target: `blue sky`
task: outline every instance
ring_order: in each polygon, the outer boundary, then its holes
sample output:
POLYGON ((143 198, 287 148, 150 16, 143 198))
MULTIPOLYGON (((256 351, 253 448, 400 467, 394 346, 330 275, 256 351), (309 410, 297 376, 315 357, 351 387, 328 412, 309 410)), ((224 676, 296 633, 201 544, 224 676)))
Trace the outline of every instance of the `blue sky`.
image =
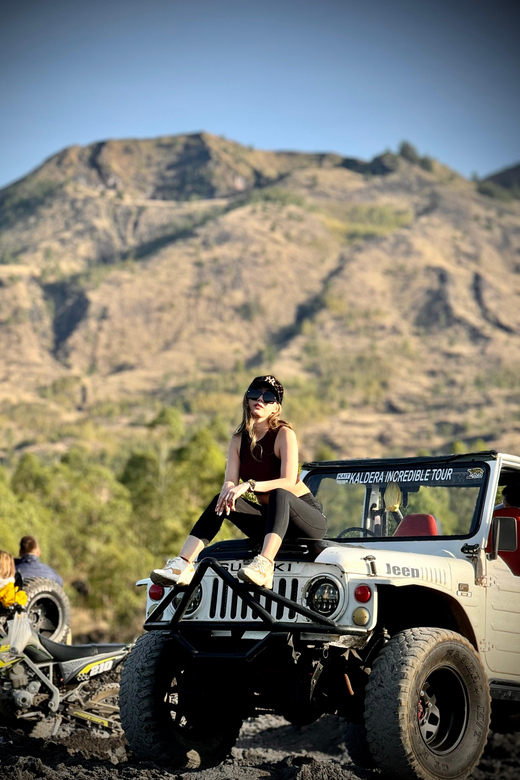
POLYGON ((391 0, 89 0, 0 0, 0 187, 22 176, 63 147, 112 138, 151 137, 204 130, 259 148, 328 151, 368 159, 405 139, 468 177, 474 172, 483 176, 520 161, 520 60, 514 2, 502 0, 391 0))

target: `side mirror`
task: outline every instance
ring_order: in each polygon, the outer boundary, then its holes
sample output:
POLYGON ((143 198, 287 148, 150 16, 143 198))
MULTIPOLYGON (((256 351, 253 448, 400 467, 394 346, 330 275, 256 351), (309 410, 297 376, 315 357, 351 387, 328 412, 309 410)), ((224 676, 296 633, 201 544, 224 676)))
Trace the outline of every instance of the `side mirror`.
POLYGON ((490 559, 495 561, 499 552, 516 551, 518 545, 517 530, 517 522, 515 517, 497 516, 493 518, 491 532, 491 544, 490 559))

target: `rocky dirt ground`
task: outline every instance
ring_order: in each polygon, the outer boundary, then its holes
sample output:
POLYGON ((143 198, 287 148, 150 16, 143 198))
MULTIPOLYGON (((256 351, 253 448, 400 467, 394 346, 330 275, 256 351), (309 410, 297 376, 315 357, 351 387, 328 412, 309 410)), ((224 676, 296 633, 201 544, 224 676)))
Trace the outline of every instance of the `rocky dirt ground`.
MULTIPOLYGON (((312 780, 385 780, 385 774, 378 770, 361 769, 352 762, 345 745, 348 740, 347 727, 337 718, 324 716, 317 723, 300 728, 290 725, 282 718, 268 715, 244 723, 239 740, 230 757, 218 767, 201 771, 180 772, 170 771, 151 763, 137 763, 128 752, 123 738, 94 738, 87 732, 79 731, 67 738, 48 741, 29 739, 20 731, 0 727, 0 777, 12 780, 34 780, 39 777, 48 780, 174 780, 179 777, 194 780, 312 780)), ((517 780, 520 775, 520 732, 509 734, 491 733, 482 759, 471 780, 517 780)))

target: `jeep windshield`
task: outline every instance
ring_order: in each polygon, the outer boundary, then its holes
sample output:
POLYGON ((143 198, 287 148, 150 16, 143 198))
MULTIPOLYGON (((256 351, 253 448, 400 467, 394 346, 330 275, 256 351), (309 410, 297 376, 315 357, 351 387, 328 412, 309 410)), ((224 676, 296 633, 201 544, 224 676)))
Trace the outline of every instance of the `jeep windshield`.
POLYGON ((323 505, 328 524, 327 538, 339 539, 347 542, 375 537, 379 540, 401 538, 470 537, 478 526, 489 470, 486 461, 469 460, 465 461, 457 456, 450 458, 419 458, 390 461, 352 461, 308 464, 305 482, 323 505))

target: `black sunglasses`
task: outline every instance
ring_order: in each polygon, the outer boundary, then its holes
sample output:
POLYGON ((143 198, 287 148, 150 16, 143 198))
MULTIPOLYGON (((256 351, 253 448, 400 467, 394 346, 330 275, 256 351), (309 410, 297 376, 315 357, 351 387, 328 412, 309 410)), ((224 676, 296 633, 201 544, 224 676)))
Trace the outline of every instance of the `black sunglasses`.
POLYGON ((277 399, 275 395, 270 391, 267 390, 263 391, 257 388, 249 388, 246 393, 246 399, 256 401, 263 397, 263 400, 266 405, 269 404, 276 403, 277 399))

